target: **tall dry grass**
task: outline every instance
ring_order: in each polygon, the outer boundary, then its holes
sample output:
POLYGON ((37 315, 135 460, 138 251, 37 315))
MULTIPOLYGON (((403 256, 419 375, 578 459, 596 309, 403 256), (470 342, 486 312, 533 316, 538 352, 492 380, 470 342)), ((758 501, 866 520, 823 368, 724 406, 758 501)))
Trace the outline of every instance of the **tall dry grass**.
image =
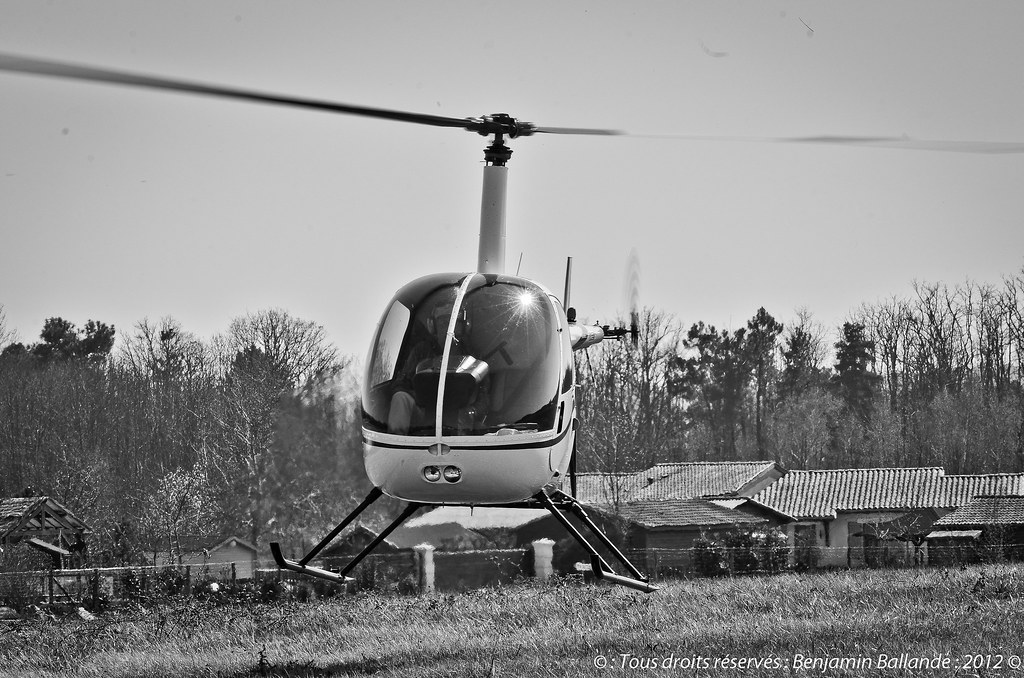
POLYGON ((1024 574, 1019 567, 1003 565, 969 569, 869 570, 679 581, 650 596, 611 587, 560 583, 545 586, 521 585, 463 593, 414 596, 363 594, 321 602, 219 607, 193 601, 143 612, 112 614, 90 621, 73 618, 23 620, 0 626, 0 676, 549 676, 680 675, 717 676, 860 675, 1024 675, 1024 670, 1011 671, 1005 657, 1024 656, 1024 574), (965 655, 1003 655, 1002 671, 929 669, 812 667, 794 664, 802 658, 876 657, 883 653, 892 657, 948 657, 959 667, 965 655), (696 664, 697 659, 709 660, 707 669, 696 664))

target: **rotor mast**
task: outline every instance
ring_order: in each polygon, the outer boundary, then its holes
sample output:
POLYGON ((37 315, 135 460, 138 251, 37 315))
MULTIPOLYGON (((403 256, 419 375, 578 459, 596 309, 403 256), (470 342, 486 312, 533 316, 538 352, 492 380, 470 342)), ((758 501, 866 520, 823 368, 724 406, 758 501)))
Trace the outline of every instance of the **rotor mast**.
POLYGON ((513 151, 504 143, 505 132, 500 129, 493 130, 494 140, 484 151, 485 163, 483 178, 478 264, 477 270, 482 273, 503 274, 505 269, 507 177, 508 173, 507 163, 513 151))

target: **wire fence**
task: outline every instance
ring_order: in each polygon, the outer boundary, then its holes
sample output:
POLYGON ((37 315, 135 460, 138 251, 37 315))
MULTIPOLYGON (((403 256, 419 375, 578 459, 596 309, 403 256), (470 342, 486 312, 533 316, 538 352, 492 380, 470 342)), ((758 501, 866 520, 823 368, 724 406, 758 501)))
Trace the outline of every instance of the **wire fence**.
MULTIPOLYGON (((178 597, 197 597, 219 602, 268 602, 281 599, 307 600, 367 590, 400 593, 416 593, 423 578, 413 551, 371 555, 352 572, 353 583, 339 585, 279 570, 273 561, 195 565, 142 566, 39 571, 0 572, 0 605, 21 609, 33 605, 72 605, 94 610, 115 606, 150 606, 178 597)), ((887 542, 877 546, 858 547, 765 545, 736 547, 710 542, 687 548, 650 548, 625 551, 627 558, 654 581, 709 576, 736 576, 847 567, 901 568, 927 566, 949 566, 1024 561, 1024 544, 962 541, 946 543, 887 542)), ((534 575, 528 548, 489 551, 439 552, 436 561, 438 587, 456 589, 503 584, 534 575)), ((555 574, 593 577, 588 559, 563 559, 555 574)), ((323 563, 329 569, 338 569, 345 561, 323 563)), ((618 570, 613 558, 605 558, 618 570)))

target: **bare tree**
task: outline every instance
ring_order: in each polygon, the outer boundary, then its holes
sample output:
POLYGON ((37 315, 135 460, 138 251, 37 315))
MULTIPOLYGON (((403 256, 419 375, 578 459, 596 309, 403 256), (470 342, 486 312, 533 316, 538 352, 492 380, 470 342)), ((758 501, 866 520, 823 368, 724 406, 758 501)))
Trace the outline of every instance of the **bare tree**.
POLYGON ((313 322, 293 317, 286 311, 279 309, 269 309, 237 318, 232 321, 226 335, 218 341, 226 365, 230 365, 237 354, 253 348, 262 352, 289 381, 293 385, 297 386, 310 379, 339 370, 348 362, 339 358, 337 350, 328 340, 323 327, 313 322))
POLYGON ((0 304, 0 352, 9 345, 17 340, 17 334, 13 329, 8 327, 8 324, 5 310, 3 304, 0 304))
POLYGON ((680 421, 671 387, 671 371, 680 341, 681 330, 676 322, 665 314, 646 308, 639 316, 639 333, 636 345, 628 341, 601 343, 578 359, 581 431, 579 441, 581 470, 617 473, 641 469, 672 457, 680 439, 678 427, 680 421))
POLYGON ((156 488, 147 499, 143 516, 143 532, 149 537, 151 549, 166 552, 169 562, 175 562, 182 554, 184 537, 208 537, 214 532, 213 501, 205 469, 198 465, 188 469, 177 468, 166 473, 158 480, 156 488))
POLYGON ((156 324, 145 318, 136 324, 134 334, 125 340, 118 355, 119 362, 136 375, 162 382, 179 381, 190 381, 208 375, 211 362, 207 349, 195 335, 182 329, 180 322, 167 315, 156 324))

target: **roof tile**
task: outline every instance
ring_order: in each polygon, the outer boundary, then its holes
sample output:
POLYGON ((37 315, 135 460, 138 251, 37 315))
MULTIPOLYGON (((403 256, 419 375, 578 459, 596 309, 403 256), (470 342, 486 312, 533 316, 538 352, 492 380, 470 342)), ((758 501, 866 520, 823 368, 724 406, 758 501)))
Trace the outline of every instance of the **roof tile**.
POLYGON ((625 519, 648 528, 673 527, 706 527, 751 526, 763 524, 767 521, 724 507, 703 499, 669 499, 665 500, 645 500, 624 504, 619 507, 618 514, 625 519))
POLYGON ((772 461, 752 461, 748 462, 686 462, 658 464, 644 471, 621 474, 588 473, 577 475, 577 498, 582 502, 594 504, 644 500, 689 499, 701 497, 739 494, 760 480, 784 474, 784 470, 772 461))
POLYGON ((982 494, 1024 494, 1024 474, 1000 474, 965 476, 946 476, 940 467, 917 468, 836 469, 832 470, 794 470, 754 496, 756 500, 797 519, 833 519, 838 511, 905 510, 923 508, 956 508, 969 502, 972 497, 982 494))
POLYGON ((974 497, 971 501, 936 521, 934 526, 953 527, 977 527, 987 525, 1024 525, 1024 495, 985 495, 974 497))

